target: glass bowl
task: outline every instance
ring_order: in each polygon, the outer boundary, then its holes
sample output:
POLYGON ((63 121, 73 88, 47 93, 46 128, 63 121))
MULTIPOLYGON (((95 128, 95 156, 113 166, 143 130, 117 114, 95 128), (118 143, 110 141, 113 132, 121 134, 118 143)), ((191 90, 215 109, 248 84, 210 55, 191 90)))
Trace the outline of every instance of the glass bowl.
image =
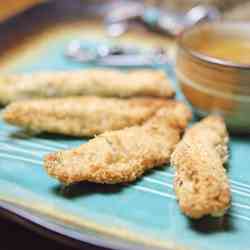
MULTIPOLYGON (((242 54, 249 53, 249 64, 245 63, 236 62, 228 56, 228 59, 222 59, 213 56, 205 51, 210 45, 216 47, 216 43, 221 46, 220 42, 231 41, 235 40, 242 41, 248 41, 250 46, 250 34, 249 23, 241 22, 216 22, 199 25, 186 31, 179 37, 176 64, 176 74, 181 90, 198 115, 203 116, 213 113, 221 114, 224 118, 230 130, 236 132, 250 132, 250 50, 244 50, 242 54)), ((229 54, 237 52, 232 49, 231 51, 227 48, 229 54)))

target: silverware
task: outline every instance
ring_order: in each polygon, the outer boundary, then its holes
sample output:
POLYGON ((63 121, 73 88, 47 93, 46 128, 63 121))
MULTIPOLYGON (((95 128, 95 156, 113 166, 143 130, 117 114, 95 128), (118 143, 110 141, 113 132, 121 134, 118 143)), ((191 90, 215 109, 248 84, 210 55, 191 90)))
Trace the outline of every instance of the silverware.
MULTIPOLYGON (((210 21, 218 19, 220 17, 220 13, 215 7, 199 5, 193 8, 186 13, 175 13, 165 10, 163 11, 158 8, 148 7, 141 3, 129 1, 123 2, 120 1, 112 5, 112 11, 105 16, 105 22, 108 34, 113 37, 122 35, 130 26, 130 22, 134 21, 138 21, 142 22, 152 29, 164 32, 173 36, 177 36, 186 29, 202 21, 210 21)), ((70 59, 82 63, 90 63, 103 66, 116 66, 120 67, 135 66, 146 67, 156 65, 173 64, 166 51, 161 48, 143 50, 135 46, 127 45, 108 45, 106 42, 97 46, 85 46, 83 41, 76 40, 70 43, 65 52, 65 55, 70 59)))
POLYGON ((79 40, 71 42, 66 49, 65 56, 71 60, 82 63, 92 63, 97 65, 106 66, 126 67, 133 66, 148 67, 158 65, 162 65, 170 63, 170 61, 166 51, 162 48, 146 49, 142 49, 135 46, 127 45, 114 45, 102 44, 97 46, 93 49, 94 45, 91 49, 90 46, 84 46, 84 42, 79 40))
POLYGON ((159 31, 164 32, 173 36, 177 36, 186 29, 200 22, 205 21, 212 21, 220 19, 220 13, 217 8, 212 6, 206 5, 198 5, 194 7, 186 13, 181 13, 173 12, 166 10, 162 10, 158 8, 154 7, 147 7, 141 3, 128 1, 117 4, 112 7, 112 11, 106 15, 105 20, 107 31, 110 36, 119 36, 128 30, 131 21, 138 21, 142 22, 147 26, 151 28, 159 31))

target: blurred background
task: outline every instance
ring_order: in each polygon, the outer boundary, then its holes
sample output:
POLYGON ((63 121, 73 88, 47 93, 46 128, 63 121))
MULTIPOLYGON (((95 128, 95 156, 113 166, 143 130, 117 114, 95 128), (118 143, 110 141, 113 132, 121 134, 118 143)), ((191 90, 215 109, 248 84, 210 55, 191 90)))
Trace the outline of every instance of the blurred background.
MULTIPOLYGON (((201 20, 227 19, 234 20, 250 20, 250 0, 70 0, 0 0, 0 33, 5 35, 0 37, 0 53, 1 59, 0 64, 3 70, 3 63, 6 57, 10 58, 11 48, 22 48, 26 45, 28 40, 33 44, 39 38, 35 38, 44 31, 60 26, 67 27, 71 26, 74 30, 78 29, 79 34, 72 35, 72 39, 77 39, 87 28, 90 32, 84 37, 91 37, 92 33, 98 29, 103 29, 102 37, 110 39, 120 37, 124 38, 124 34, 135 35, 138 43, 143 43, 140 38, 143 36, 154 39, 156 46, 166 47, 171 55, 172 45, 175 37, 179 35, 184 29, 197 23, 201 20), (89 28, 94 22, 95 28, 89 28)), ((55 30, 50 33, 56 34, 55 30)))
MULTIPOLYGON (((162 8, 166 8, 170 10, 177 11, 186 11, 198 4, 206 4, 213 5, 219 8, 223 13, 226 18, 239 19, 250 19, 250 0, 144 0, 135 0, 135 2, 143 2, 147 4, 158 6, 162 8)), ((56 2, 61 5, 76 5, 80 3, 86 5, 98 5, 98 6, 112 2, 109 0, 74 0, 69 1, 61 0, 57 1, 35 0, 10 0, 6 1, 2 0, 0 2, 0 22, 16 14, 34 6, 42 3, 49 2, 56 2)), ((127 2, 127 0, 120 1, 116 0, 115 2, 127 2)))

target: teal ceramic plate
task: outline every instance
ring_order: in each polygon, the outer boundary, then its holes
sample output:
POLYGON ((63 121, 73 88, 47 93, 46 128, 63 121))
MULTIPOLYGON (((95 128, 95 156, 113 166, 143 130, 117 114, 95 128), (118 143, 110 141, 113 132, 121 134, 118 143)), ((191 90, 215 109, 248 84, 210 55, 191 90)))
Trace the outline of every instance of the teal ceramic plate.
MULTIPOLYGON (((165 166, 149 173, 137 182, 130 185, 116 185, 112 186, 83 183, 63 189, 57 181, 48 177, 43 168, 42 163, 43 156, 50 152, 69 148, 86 142, 85 140, 52 135, 29 136, 19 129, 10 126, 1 121, 0 126, 0 205, 6 209, 15 213, 41 226, 74 239, 99 245, 119 249, 156 249, 175 250, 179 249, 192 250, 246 250, 250 248, 250 173, 249 169, 250 155, 250 147, 249 138, 232 136, 230 145, 231 151, 231 156, 228 168, 233 196, 232 208, 225 217, 218 219, 207 218, 197 221, 191 221, 181 214, 176 201, 172 186, 174 171, 169 166, 165 166)), ((65 31, 59 35, 48 38, 39 43, 40 47, 24 53, 6 66, 1 70, 16 72, 28 72, 46 69, 71 69, 83 66, 69 62, 62 56, 65 46, 72 37, 72 32, 65 31)))

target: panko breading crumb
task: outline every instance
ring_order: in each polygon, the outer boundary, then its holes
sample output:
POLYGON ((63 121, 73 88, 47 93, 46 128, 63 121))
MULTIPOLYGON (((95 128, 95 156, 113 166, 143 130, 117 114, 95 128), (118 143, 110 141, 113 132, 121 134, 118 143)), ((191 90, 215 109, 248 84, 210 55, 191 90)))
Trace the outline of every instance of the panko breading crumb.
POLYGON ((76 96, 91 95, 107 97, 128 97, 139 96, 162 97, 173 97, 175 93, 171 85, 164 72, 159 70, 135 70, 126 72, 112 69, 89 69, 87 70, 81 70, 58 72, 37 72, 30 74, 8 75, 2 75, 0 78, 0 104, 7 104, 14 101, 33 98, 57 97, 76 96))
POLYGON ((37 132, 47 132, 56 133, 74 136, 93 136, 108 131, 116 130, 135 125, 140 125, 154 115, 158 109, 168 104, 168 101, 163 99, 146 97, 126 99, 95 97, 86 97, 79 97, 57 98, 38 100, 28 100, 15 102, 9 105, 3 115, 4 120, 10 124, 25 128, 37 132))
POLYGON ((177 197, 180 207, 184 214, 192 218, 197 219, 207 215, 218 216, 224 215, 230 205, 231 198, 229 181, 223 164, 228 160, 228 144, 229 138, 223 119, 217 116, 209 116, 196 124, 187 130, 183 138, 176 148, 171 157, 171 164, 176 168, 176 175, 174 185, 177 197))
POLYGON ((45 168, 49 175, 56 178, 63 183, 68 184, 76 182, 85 181, 110 184, 131 182, 143 175, 145 171, 169 162, 170 156, 180 139, 181 134, 191 117, 191 112, 184 104, 174 101, 168 101, 168 105, 160 110, 150 119, 141 126, 135 126, 121 130, 104 133, 75 149, 49 154, 44 161, 45 168))

